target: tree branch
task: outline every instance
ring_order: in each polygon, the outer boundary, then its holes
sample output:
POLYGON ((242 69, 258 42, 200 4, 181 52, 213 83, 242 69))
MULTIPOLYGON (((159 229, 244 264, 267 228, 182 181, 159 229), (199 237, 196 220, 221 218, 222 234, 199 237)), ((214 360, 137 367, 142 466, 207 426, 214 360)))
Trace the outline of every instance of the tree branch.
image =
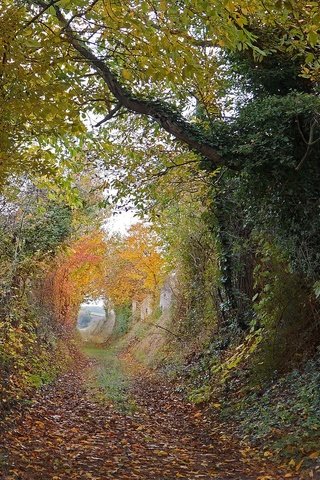
MULTIPOLYGON (((190 150, 196 152, 206 159, 212 162, 214 167, 218 167, 224 163, 223 159, 212 144, 209 138, 198 128, 184 119, 181 114, 177 112, 173 106, 159 101, 144 99, 137 97, 127 88, 121 84, 106 62, 102 60, 86 45, 84 40, 78 37, 77 33, 71 27, 58 6, 54 5, 56 16, 68 41, 83 58, 87 60, 92 67, 96 70, 107 85, 110 91, 121 104, 130 111, 137 114, 145 115, 150 117, 162 126, 162 128, 178 140, 186 144, 190 150)), ((35 3, 43 8, 46 7, 46 3, 41 0, 36 0, 35 3)))
POLYGON ((93 126, 98 127, 104 123, 109 120, 121 109, 122 105, 120 102, 118 103, 117 103, 115 107, 111 110, 110 111, 104 118, 95 125, 93 126))
MULTIPOLYGON (((87 13, 91 11, 98 2, 100 0, 94 0, 88 7, 85 11, 84 13, 87 13)), ((75 18, 80 18, 82 15, 78 14, 75 14, 69 19, 67 23, 67 27, 69 27, 75 18)))
POLYGON ((150 322, 147 322, 150 324, 165 331, 169 333, 181 341, 182 341, 182 338, 170 330, 158 324, 150 322))
POLYGON ((310 128, 309 137, 308 142, 305 138, 302 131, 298 120, 298 123, 299 131, 302 137, 304 142, 307 146, 306 152, 302 158, 299 163, 295 168, 296 171, 299 171, 304 163, 308 157, 311 150, 311 147, 320 141, 320 137, 315 140, 314 139, 314 133, 315 127, 317 123, 317 120, 314 120, 310 128))
POLYGON ((52 6, 60 0, 53 0, 48 4, 43 3, 42 6, 43 7, 41 11, 27 22, 24 26, 23 24, 23 29, 27 28, 29 26, 35 22, 37 20, 52 6))
POLYGON ((156 173, 151 174, 148 178, 158 178, 167 175, 168 172, 175 168, 177 168, 185 166, 191 164, 195 164, 199 163, 199 160, 192 160, 184 162, 180 163, 174 163, 171 165, 166 166, 163 170, 161 170, 156 173))

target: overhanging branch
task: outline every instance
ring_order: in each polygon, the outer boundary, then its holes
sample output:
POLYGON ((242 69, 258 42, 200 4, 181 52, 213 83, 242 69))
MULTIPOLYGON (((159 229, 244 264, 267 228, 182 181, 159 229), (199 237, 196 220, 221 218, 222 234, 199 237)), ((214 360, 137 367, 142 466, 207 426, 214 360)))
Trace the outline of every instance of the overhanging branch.
MULTIPOLYGON (((107 85, 110 91, 122 106, 134 113, 144 115, 150 117, 160 124, 162 128, 178 140, 187 145, 189 149, 199 154, 204 158, 212 162, 213 166, 217 167, 223 164, 224 162, 220 155, 210 141, 201 130, 194 125, 188 122, 171 106, 158 101, 138 98, 127 88, 123 86, 104 60, 99 59, 96 55, 86 44, 71 27, 69 23, 58 6, 54 5, 56 16, 68 41, 82 57, 88 61, 91 66, 95 69, 107 85)), ((41 0, 35 1, 35 3, 43 8, 48 5, 41 0)))

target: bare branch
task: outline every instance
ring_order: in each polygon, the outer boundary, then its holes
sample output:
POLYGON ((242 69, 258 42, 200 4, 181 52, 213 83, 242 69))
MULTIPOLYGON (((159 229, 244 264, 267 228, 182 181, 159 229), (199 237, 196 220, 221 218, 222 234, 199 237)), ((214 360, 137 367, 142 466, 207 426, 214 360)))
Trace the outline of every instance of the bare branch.
POLYGON ((158 324, 150 322, 147 322, 150 324, 165 331, 169 333, 176 338, 181 341, 182 341, 182 338, 170 330, 158 324))
POLYGON ((299 131, 304 141, 305 144, 306 142, 307 147, 306 151, 304 155, 297 166, 296 166, 295 170, 298 171, 300 170, 305 161, 308 157, 310 153, 311 149, 311 147, 320 141, 320 137, 315 140, 314 139, 314 133, 315 127, 317 123, 317 120, 315 119, 312 124, 310 128, 309 137, 308 142, 305 138, 303 134, 298 121, 298 125, 299 131))

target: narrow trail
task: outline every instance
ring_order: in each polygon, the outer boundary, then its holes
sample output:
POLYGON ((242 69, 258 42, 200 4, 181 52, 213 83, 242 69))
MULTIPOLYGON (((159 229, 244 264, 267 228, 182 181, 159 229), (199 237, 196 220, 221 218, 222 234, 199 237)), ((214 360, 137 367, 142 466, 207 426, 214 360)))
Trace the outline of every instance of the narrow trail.
POLYGON ((39 393, 30 407, 13 419, 1 441, 5 459, 2 480, 76 480, 138 479, 171 480, 175 479, 256 480, 270 480, 287 478, 269 464, 255 460, 243 452, 240 445, 230 438, 216 425, 214 431, 203 413, 190 404, 185 404, 169 385, 159 383, 153 375, 143 371, 134 379, 130 393, 136 406, 134 413, 126 414, 117 411, 112 404, 95 399, 87 385, 88 370, 98 368, 92 361, 81 358, 74 370, 64 375, 53 385, 44 389, 39 393))

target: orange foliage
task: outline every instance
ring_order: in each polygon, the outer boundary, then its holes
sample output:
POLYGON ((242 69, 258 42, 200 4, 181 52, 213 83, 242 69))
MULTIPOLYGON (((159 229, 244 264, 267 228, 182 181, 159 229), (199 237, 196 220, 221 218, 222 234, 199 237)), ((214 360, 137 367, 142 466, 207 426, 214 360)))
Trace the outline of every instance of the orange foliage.
POLYGON ((104 280, 105 276, 105 256, 106 246, 103 235, 100 231, 95 234, 85 236, 76 241, 71 245, 66 253, 60 257, 58 264, 53 273, 52 284, 52 301, 55 314, 57 319, 64 323, 73 322, 80 304, 83 300, 85 296, 97 297, 104 296, 105 292, 104 288, 105 284, 104 280))
POLYGON ((159 242, 156 236, 149 227, 140 223, 131 227, 128 236, 120 240, 115 239, 111 240, 108 246, 107 261, 106 290, 110 299, 116 304, 123 304, 135 299, 139 301, 147 294, 155 295, 161 283, 163 274, 162 273, 164 262, 160 252, 159 242))
POLYGON ((47 295, 51 296, 50 302, 56 318, 61 323, 67 324, 75 321, 80 303, 87 297, 97 298, 102 297, 107 298, 117 305, 128 303, 134 299, 140 301, 148 294, 155 296, 160 286, 163 275, 163 263, 158 240, 156 236, 149 227, 143 224, 136 224, 130 230, 128 236, 122 238, 112 237, 106 242, 102 232, 84 236, 69 246, 68 250, 61 254, 55 267, 47 279, 47 295))

